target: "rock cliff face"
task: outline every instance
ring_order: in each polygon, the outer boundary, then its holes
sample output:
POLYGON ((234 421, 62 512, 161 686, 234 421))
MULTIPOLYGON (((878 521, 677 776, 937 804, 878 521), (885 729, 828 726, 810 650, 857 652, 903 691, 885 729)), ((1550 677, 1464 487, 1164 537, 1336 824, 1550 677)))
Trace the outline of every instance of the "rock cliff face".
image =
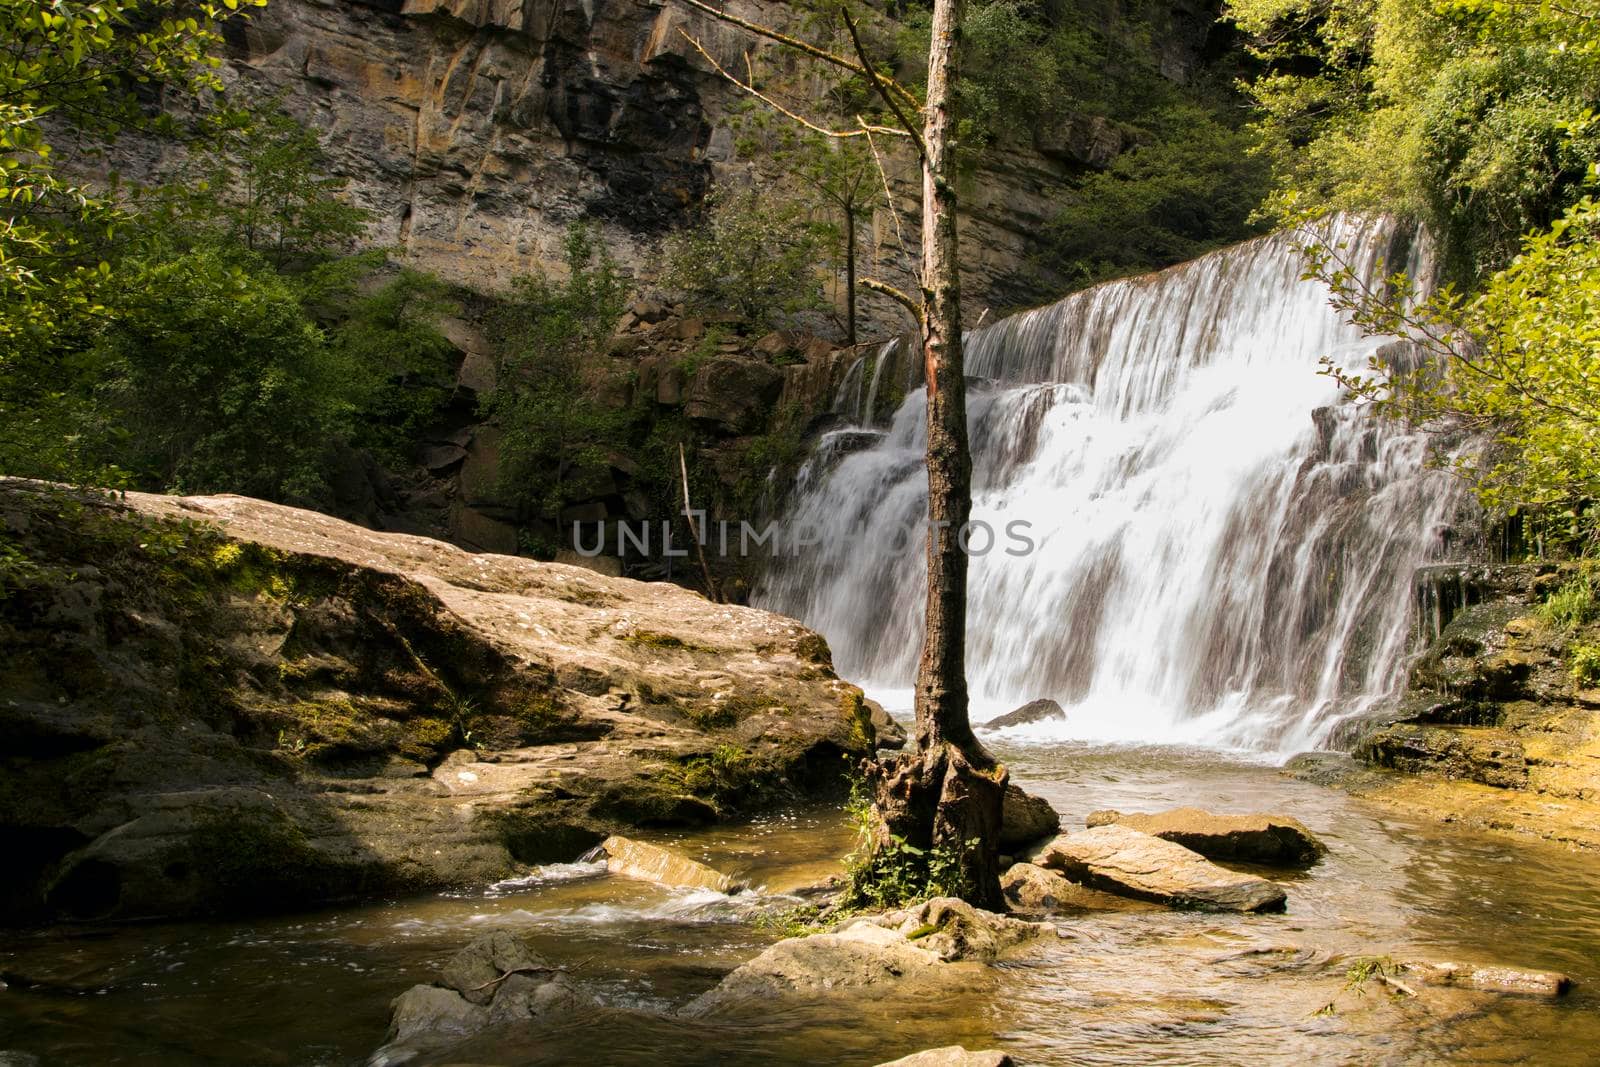
POLYGON ((859 690, 836 679, 823 640, 786 618, 711 602, 671 584, 644 584, 512 557, 475 556, 431 540, 369 531, 317 514, 237 497, 186 498, 131 495, 121 503, 5 479, 0 485, 0 732, 0 841, 6 849, 0 904, 8 921, 119 918, 301 906, 337 898, 488 882, 541 862, 572 859, 619 828, 696 823, 836 785, 848 756, 870 751, 871 727, 859 690))
MULTIPOLYGON (((738 69, 746 55, 795 101, 817 95, 807 69, 774 45, 673 0, 275 0, 249 19, 228 22, 225 79, 253 100, 274 100, 321 135, 334 173, 347 180, 346 194, 374 215, 367 242, 394 249, 404 261, 492 298, 519 274, 563 272, 563 239, 574 220, 595 222, 610 252, 646 291, 661 236, 689 220, 713 185, 783 180, 770 161, 742 154, 736 131, 745 96, 715 73, 684 36, 693 35, 725 68, 738 69)), ((843 376, 869 348, 848 351, 808 335, 711 339, 727 325, 682 317, 646 296, 620 327, 609 357, 595 371, 598 407, 687 422, 705 441, 690 460, 712 473, 714 499, 700 501, 727 517, 774 466, 751 473, 749 461, 818 426, 843 376)), ((358 455, 336 480, 337 514, 378 528, 440 536, 472 549, 501 552, 571 544, 571 522, 664 518, 659 501, 677 487, 651 478, 624 448, 580 474, 586 488, 563 514, 536 514, 504 481, 500 430, 482 423, 478 400, 496 387, 497 341, 484 326, 486 301, 470 296, 442 328, 461 354, 451 406, 417 443, 415 468, 392 478, 358 455)), ((1025 144, 1008 144, 984 153, 981 167, 962 183, 964 291, 971 317, 1040 296, 1039 285, 1018 282, 1056 210, 1063 182, 1111 163, 1135 143, 1130 133, 1099 115, 1067 112, 1025 144)), ((907 150, 880 144, 896 210, 880 197, 860 224, 861 271, 913 290, 921 175, 907 150)), ((1185 82, 1205 62, 1215 0, 1187 0, 1174 5, 1136 5, 1156 45, 1141 48, 1168 79, 1185 82)), ((170 168, 174 147, 127 137, 107 157, 79 161, 141 178, 170 168)), ((752 20, 811 34, 803 10, 767 0, 732 0, 727 9, 752 20)), ((863 294, 861 337, 887 337, 912 326, 904 311, 885 298, 863 294)), ((912 381, 897 367, 877 399, 890 405, 912 381)), ((1123 7, 1096 2, 1069 16, 1088 23, 1123 7)), ((684 578, 655 559, 631 574, 684 578)))
MULTIPOLYGON (((714 181, 736 180, 756 166, 738 154, 732 119, 742 95, 713 72, 679 31, 688 31, 731 70, 750 52, 758 65, 803 80, 773 46, 672 0, 601 0, 577 5, 544 0, 275 0, 249 22, 230 25, 230 78, 262 95, 279 97, 287 109, 326 135, 339 173, 351 181, 351 195, 378 215, 370 240, 399 248, 410 262, 454 281, 491 291, 536 267, 559 270, 562 232, 576 218, 596 218, 623 265, 643 270, 658 235, 682 221, 714 181)), ((1009 145, 986 155, 983 167, 964 190, 966 294, 973 313, 1018 299, 1008 289, 1054 210, 1052 195, 1067 177, 1106 166, 1133 142, 1097 116, 1069 114, 1029 145, 1009 145)), ((914 260, 920 175, 903 152, 888 160, 901 222, 880 202, 862 234, 872 271, 903 285, 914 260)), ((1198 0, 1161 9, 1154 32, 1161 72, 1176 82, 1189 79, 1204 57, 1217 5, 1198 0)), ((781 3, 734 0, 730 12, 780 27, 798 27, 803 14, 781 3)), ((904 326, 897 307, 872 297, 862 307, 880 330, 904 326)), ((126 170, 152 161, 129 157, 118 161, 126 170)))

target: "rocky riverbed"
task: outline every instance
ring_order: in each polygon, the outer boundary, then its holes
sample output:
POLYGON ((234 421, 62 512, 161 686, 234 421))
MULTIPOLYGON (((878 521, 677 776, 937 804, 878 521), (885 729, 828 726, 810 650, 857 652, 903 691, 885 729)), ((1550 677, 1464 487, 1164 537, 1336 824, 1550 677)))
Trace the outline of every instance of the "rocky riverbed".
POLYGON ((1236 868, 1284 887, 1285 912, 1243 915, 1161 907, 1094 890, 1050 906, 1053 932, 1007 948, 994 962, 957 962, 962 978, 933 996, 909 983, 815 992, 688 1017, 683 1010, 779 942, 785 932, 772 915, 799 900, 786 894, 837 873, 852 831, 836 810, 778 812, 744 825, 645 831, 636 834, 750 886, 734 895, 606 873, 601 862, 542 865, 499 885, 289 916, 217 922, 56 928, 0 941, 0 971, 10 985, 0 1017, 0 1048, 32 1052, 46 1063, 359 1064, 384 1042, 394 998, 411 986, 435 984, 449 960, 483 932, 511 932, 591 1002, 562 1019, 496 1026, 417 1058, 416 1063, 557 1064, 584 1058, 625 1065, 829 1062, 868 1066, 941 1045, 1000 1050, 1023 1064, 1191 1062, 1199 1055, 1248 1063, 1576 1063, 1600 1036, 1594 944, 1600 936, 1600 858, 1416 818, 1213 751, 1014 744, 996 744, 1021 783, 1061 812, 1064 833, 1077 833, 1092 812, 1202 806, 1224 813, 1274 811, 1301 821, 1329 850, 1310 868, 1236 868), (1419 995, 1410 998, 1369 975, 1383 961, 1567 972, 1578 984, 1563 998, 1426 983, 1416 972, 1392 975, 1419 995))

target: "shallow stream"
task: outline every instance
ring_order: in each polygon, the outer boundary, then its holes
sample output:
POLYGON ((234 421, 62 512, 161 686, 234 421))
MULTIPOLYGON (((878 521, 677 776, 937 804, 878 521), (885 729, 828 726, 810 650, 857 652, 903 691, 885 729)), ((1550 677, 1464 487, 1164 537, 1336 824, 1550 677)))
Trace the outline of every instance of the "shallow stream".
MULTIPOLYGON (((717 1023, 665 1016, 780 935, 755 920, 771 898, 670 891, 575 864, 543 868, 522 881, 451 895, 260 920, 50 931, 0 940, 0 965, 10 987, 0 994, 0 1049, 34 1053, 40 1065, 356 1065, 383 1040, 390 997, 423 980, 477 931, 496 925, 515 929, 609 1007, 558 1028, 493 1033, 434 1062, 485 1064, 871 1064, 948 1042, 1009 1049, 1024 1062, 1050 1064, 1177 1064, 1600 1063, 1600 857, 1399 818, 1333 790, 1289 779, 1272 766, 1204 750, 1064 744, 995 745, 1019 781, 1052 801, 1072 828, 1092 809, 1150 810, 1190 803, 1221 811, 1274 810, 1299 817, 1331 846, 1325 862, 1287 880, 1290 908, 1282 916, 1240 917, 1157 911, 1077 916, 1059 923, 1063 934, 991 971, 989 984, 936 1000, 905 1001, 878 989, 717 1023), (1560 1002, 1425 987, 1414 1001, 1368 986, 1343 989, 1353 959, 1386 955, 1398 959, 1450 959, 1567 971, 1580 985, 1560 1002)), ((750 825, 656 837, 756 884, 782 889, 823 878, 849 846, 849 831, 837 811, 779 813, 750 825)))

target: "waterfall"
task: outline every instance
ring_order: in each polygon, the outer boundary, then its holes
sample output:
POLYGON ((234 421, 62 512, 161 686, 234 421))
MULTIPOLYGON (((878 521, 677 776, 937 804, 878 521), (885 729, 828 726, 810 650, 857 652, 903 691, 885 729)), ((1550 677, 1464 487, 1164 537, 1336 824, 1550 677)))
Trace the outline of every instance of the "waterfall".
MULTIPOLYGON (((1334 313, 1323 285, 1305 280, 1293 239, 1275 234, 1152 275, 1105 284, 973 332, 968 336, 969 418, 975 467, 973 518, 997 535, 988 552, 982 535, 972 537, 967 658, 975 721, 1038 697, 1054 697, 1068 710, 1067 722, 1025 728, 1025 735, 1145 742, 1173 741, 1283 752, 1317 747, 1340 723, 1396 690, 1408 651, 1413 571, 1438 556, 1460 493, 1452 476, 1429 468, 1425 440, 1338 401, 1338 386, 1317 372, 1321 356, 1358 368, 1380 347, 1334 313), (1020 531, 1033 550, 1005 534, 1020 531)), ((757 604, 798 617, 827 636, 841 675, 906 706, 921 640, 926 502, 924 393, 910 391, 886 428, 873 428, 863 366, 840 392, 840 410, 858 424, 825 437, 798 483, 785 526, 821 533, 814 548, 775 559, 755 592, 757 604)), ((1425 242, 1406 240, 1388 220, 1347 217, 1330 222, 1324 241, 1344 248, 1357 274, 1374 280, 1399 266, 1426 277, 1425 242)), ((874 381, 889 360, 882 351, 871 368, 874 381)))

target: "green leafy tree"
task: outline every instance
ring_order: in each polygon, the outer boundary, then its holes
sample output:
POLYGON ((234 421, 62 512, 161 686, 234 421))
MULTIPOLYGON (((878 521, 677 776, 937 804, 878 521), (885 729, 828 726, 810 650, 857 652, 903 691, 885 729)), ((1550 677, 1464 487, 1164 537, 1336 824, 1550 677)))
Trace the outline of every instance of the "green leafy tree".
POLYGON ((577 223, 568 230, 565 245, 566 279, 537 275, 518 278, 496 324, 502 355, 497 369, 496 388, 486 401, 487 412, 502 431, 502 478, 535 511, 552 516, 568 503, 587 493, 578 476, 604 463, 608 452, 624 440, 631 421, 627 412, 611 409, 601 399, 604 348, 625 305, 628 285, 592 226, 577 223))
POLYGON ((1452 433, 1451 441, 1460 443, 1462 429, 1483 446, 1462 453, 1455 462, 1471 477, 1485 506, 1500 514, 1530 511, 1547 532, 1576 537, 1593 549, 1599 528, 1591 504, 1600 497, 1600 203, 1585 196, 1548 229, 1528 236, 1513 263, 1488 278, 1476 295, 1465 297, 1448 287, 1435 295, 1419 295, 1402 275, 1381 286, 1366 286, 1340 259, 1340 251, 1317 247, 1312 253, 1312 273, 1332 283, 1339 303, 1370 333, 1411 336, 1430 359, 1397 361, 1376 358, 1359 373, 1326 361, 1327 369, 1358 397, 1412 423, 1452 433))
POLYGON ((350 368, 364 388, 355 400, 354 443, 371 447, 387 458, 400 462, 454 393, 453 364, 455 349, 439 329, 440 320, 461 310, 444 281, 423 272, 403 267, 396 275, 367 292, 357 291, 349 294, 331 330, 330 342, 339 354, 339 362, 350 368))
POLYGON ((844 274, 844 329, 848 345, 857 342, 857 288, 860 224, 883 194, 871 146, 862 138, 837 138, 824 136, 760 107, 749 107, 741 117, 742 135, 737 145, 742 155, 766 158, 794 179, 795 186, 811 203, 834 217, 830 223, 813 225, 813 232, 826 247, 826 254, 844 274))
POLYGON ((199 248, 165 260, 129 260, 117 274, 117 318, 104 329, 90 355, 97 376, 96 409, 102 417, 101 443, 108 456, 131 469, 141 483, 184 492, 228 491, 312 503, 325 503, 324 459, 367 391, 365 377, 308 317, 293 286, 258 261, 212 248, 199 248))
POLYGON ((748 190, 715 192, 708 198, 703 221, 667 239, 662 283, 683 293, 692 307, 706 312, 733 312, 750 325, 777 325, 796 313, 824 306, 821 285, 815 267, 822 251, 824 235, 794 200, 748 190))
POLYGON ((346 201, 346 178, 329 174, 330 163, 319 134, 274 103, 254 106, 223 105, 209 111, 198 124, 192 161, 157 194, 163 199, 180 198, 171 210, 186 227, 197 227, 269 257, 280 268, 346 251, 367 229, 373 213, 346 201))
POLYGON ((52 130, 104 142, 129 129, 160 126, 167 120, 149 113, 140 95, 156 84, 190 90, 220 87, 213 71, 218 62, 209 52, 219 39, 216 23, 267 0, 222 0, 218 3, 165 0, 0 0, 0 203, 6 208, 0 221, 0 361, 34 349, 76 318, 99 311, 96 290, 104 275, 99 243, 121 216, 112 204, 58 176, 52 130))
POLYGON ((1261 231, 1261 224, 1253 219, 1269 180, 1267 162, 1250 152, 1252 136, 1218 120, 1211 109, 1192 103, 1176 103, 1143 117, 1139 143, 1117 156, 1106 170, 1093 172, 1078 180, 1060 199, 1062 207, 1047 229, 1044 251, 1032 261, 1051 276, 1079 286, 1175 264, 1261 231))
POLYGON ((1251 34, 1266 71, 1248 86, 1259 109, 1258 134, 1277 175, 1276 215, 1291 220, 1334 209, 1394 210, 1420 217, 1441 240, 1452 278, 1467 285, 1500 269, 1517 253, 1526 232, 1546 228, 1579 197, 1587 167, 1600 153, 1600 18, 1580 5, 1504 0, 1234 0, 1229 10, 1239 26, 1251 34))

